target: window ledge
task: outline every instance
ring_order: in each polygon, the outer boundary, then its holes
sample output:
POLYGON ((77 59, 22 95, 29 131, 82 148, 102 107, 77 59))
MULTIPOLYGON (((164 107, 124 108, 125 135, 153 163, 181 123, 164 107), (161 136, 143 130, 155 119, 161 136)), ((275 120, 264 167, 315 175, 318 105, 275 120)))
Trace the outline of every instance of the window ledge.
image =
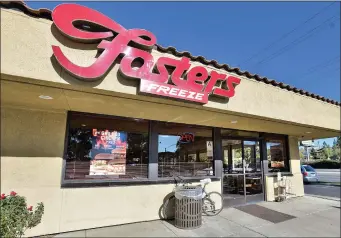
MULTIPOLYGON (((174 178, 169 179, 147 180, 126 180, 118 181, 120 180, 114 181, 100 181, 96 180, 92 181, 82 181, 76 180, 64 181, 61 186, 61 188, 74 188, 107 187, 128 186, 150 185, 159 184, 175 184, 174 178)), ((187 182, 192 183, 200 182, 200 180, 206 178, 210 178, 212 182, 213 181, 220 181, 221 179, 222 178, 214 177, 204 177, 202 178, 185 178, 183 179, 187 182)))

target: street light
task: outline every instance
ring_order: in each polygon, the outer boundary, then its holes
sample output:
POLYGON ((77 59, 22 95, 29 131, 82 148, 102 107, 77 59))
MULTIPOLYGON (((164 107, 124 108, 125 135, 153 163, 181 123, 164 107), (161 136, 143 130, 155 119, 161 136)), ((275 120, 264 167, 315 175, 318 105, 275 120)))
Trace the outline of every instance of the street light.
POLYGON ((167 147, 165 147, 165 152, 167 152, 166 149, 175 145, 177 145, 177 143, 175 144, 173 144, 167 147))

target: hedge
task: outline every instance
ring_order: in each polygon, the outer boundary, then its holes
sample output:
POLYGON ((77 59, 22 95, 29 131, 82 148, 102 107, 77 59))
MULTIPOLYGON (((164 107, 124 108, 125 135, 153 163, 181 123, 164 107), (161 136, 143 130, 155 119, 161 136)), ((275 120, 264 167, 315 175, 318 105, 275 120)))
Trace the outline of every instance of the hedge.
POLYGON ((301 164, 304 164, 309 165, 316 169, 340 169, 340 161, 330 160, 312 160, 310 161, 305 161, 305 162, 301 164))

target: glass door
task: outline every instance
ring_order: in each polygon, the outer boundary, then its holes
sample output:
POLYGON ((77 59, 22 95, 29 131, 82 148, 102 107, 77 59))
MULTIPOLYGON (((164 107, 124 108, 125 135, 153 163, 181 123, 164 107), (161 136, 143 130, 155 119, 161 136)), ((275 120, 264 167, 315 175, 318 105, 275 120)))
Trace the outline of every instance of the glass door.
POLYGON ((264 200, 263 186, 262 165, 260 153, 260 146, 259 141, 253 140, 238 140, 222 139, 224 158, 223 186, 222 191, 224 199, 224 206, 235 206, 253 202, 262 201, 264 200))
POLYGON ((245 194, 247 203, 255 202, 264 200, 263 185, 262 167, 262 163, 260 153, 260 146, 259 141, 243 141, 243 149, 244 151, 243 156, 245 168, 245 194))
POLYGON ((222 191, 224 199, 224 206, 234 206, 246 203, 245 202, 245 193, 244 188, 245 178, 245 174, 242 155, 243 153, 242 144, 242 140, 223 140, 222 142, 224 157, 224 165, 223 186, 222 191))

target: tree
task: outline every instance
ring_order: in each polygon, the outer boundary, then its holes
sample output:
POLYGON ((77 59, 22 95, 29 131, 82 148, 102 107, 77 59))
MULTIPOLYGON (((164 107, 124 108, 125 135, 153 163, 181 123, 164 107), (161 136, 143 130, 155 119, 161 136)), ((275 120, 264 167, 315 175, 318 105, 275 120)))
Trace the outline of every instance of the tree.
POLYGON ((325 148, 329 148, 330 147, 324 140, 323 145, 322 147, 325 148))
POLYGON ((134 163, 146 164, 149 162, 147 161, 148 155, 148 138, 147 134, 141 134, 129 133, 127 137, 127 152, 126 159, 128 164, 136 164, 134 163))
POLYGON ((92 144, 91 137, 92 139, 92 134, 91 130, 83 130, 78 128, 74 128, 69 130, 69 140, 67 158, 69 160, 84 160, 89 161, 90 159, 89 155, 90 151, 92 148, 92 144))
POLYGON ((315 158, 313 159, 325 159, 340 160, 340 146, 341 138, 340 136, 336 138, 335 138, 332 146, 328 145, 324 140, 322 147, 320 149, 316 150, 313 150, 312 149, 311 156, 315 158), (316 152, 316 156, 314 155, 312 155, 315 151, 316 152))
POLYGON ((340 139, 341 137, 340 136, 338 137, 335 139, 334 138, 332 149, 330 158, 333 160, 340 160, 340 139))
POLYGON ((320 159, 329 159, 331 157, 332 153, 332 149, 329 147, 324 147, 322 148, 317 151, 318 153, 319 160, 320 159))
POLYGON ((303 148, 299 148, 299 155, 301 160, 304 160, 305 158, 305 152, 303 148))
POLYGON ((313 159, 318 159, 318 156, 316 150, 313 148, 311 148, 310 153, 310 158, 313 159))
POLYGON ((335 138, 333 142, 333 147, 336 147, 337 145, 337 139, 335 138))

